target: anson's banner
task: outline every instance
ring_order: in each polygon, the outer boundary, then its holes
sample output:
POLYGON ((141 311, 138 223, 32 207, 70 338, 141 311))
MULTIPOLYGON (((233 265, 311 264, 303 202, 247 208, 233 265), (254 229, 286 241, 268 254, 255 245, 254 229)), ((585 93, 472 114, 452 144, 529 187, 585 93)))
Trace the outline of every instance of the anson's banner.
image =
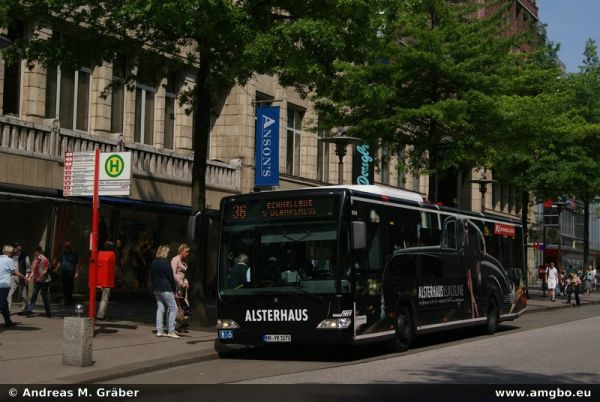
POLYGON ((368 144, 361 144, 354 147, 353 158, 352 180, 352 184, 358 184, 365 185, 374 184, 374 158, 371 153, 372 149, 368 144))
POLYGON ((280 107, 258 107, 256 111, 256 167, 255 186, 274 186, 279 185, 279 125, 280 107))

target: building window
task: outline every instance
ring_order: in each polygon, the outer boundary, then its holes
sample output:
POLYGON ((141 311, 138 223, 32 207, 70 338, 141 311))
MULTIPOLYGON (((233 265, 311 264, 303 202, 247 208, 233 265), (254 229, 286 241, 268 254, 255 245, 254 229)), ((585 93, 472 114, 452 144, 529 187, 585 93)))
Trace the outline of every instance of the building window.
POLYGON ((125 84, 127 73, 127 66, 125 56, 118 56, 113 65, 112 79, 111 116, 111 132, 116 133, 123 133, 125 110, 125 84))
POLYGON ((174 149, 175 120, 175 107, 176 103, 177 81, 177 75, 174 71, 168 74, 165 98, 165 109, 164 132, 164 149, 174 149))
POLYGON ((91 74, 91 69, 87 68, 81 68, 77 70, 59 66, 49 66, 47 69, 46 84, 46 106, 45 113, 47 118, 57 118, 60 122, 61 127, 69 129, 88 131, 89 115, 89 108, 91 92, 90 80, 91 74))
POLYGON ((500 200, 500 184, 496 182, 495 181, 492 185, 492 207, 495 209, 499 208, 500 200))
POLYGON ((520 215, 522 212, 522 207, 523 203, 522 202, 522 198, 523 194, 516 191, 515 206, 515 214, 520 215))
POLYGON ((288 105, 287 118, 287 124, 286 173, 291 175, 300 176, 301 143, 301 134, 302 122, 304 115, 304 110, 288 105))
MULTIPOLYGON (((329 165, 330 159, 329 155, 330 151, 330 144, 322 141, 318 141, 317 156, 317 180, 324 182, 329 182, 329 165)), ((318 135, 319 139, 325 138, 329 131, 322 129, 318 129, 318 135)))
POLYGON ((412 175, 412 191, 419 192, 420 192, 420 173, 417 169, 412 175))
POLYGON ((508 186, 501 183, 500 188, 500 210, 504 211, 507 207, 508 203, 508 186))
MULTIPOLYGON (((21 82, 21 60, 17 58, 9 61, 5 60, 4 71, 3 100, 2 112, 6 115, 10 114, 16 116, 20 116, 21 82)), ((17 20, 13 20, 8 23, 6 38, 0 37, 0 48, 5 46, 3 42, 11 43, 16 40, 24 37, 24 26, 23 22, 17 20)))
POLYGON ((513 212, 515 205, 516 198, 516 194, 515 190, 513 186, 507 186, 508 210, 509 213, 513 212))
POLYGON ((134 142, 141 143, 148 145, 153 145, 154 141, 153 135, 154 129, 154 110, 155 92, 154 88, 138 84, 136 87, 135 117, 134 138, 134 142))
POLYGON ((141 143, 148 145, 154 145, 154 114, 156 87, 155 83, 156 75, 155 70, 147 67, 141 63, 137 66, 136 79, 135 115, 134 132, 134 142, 141 143))

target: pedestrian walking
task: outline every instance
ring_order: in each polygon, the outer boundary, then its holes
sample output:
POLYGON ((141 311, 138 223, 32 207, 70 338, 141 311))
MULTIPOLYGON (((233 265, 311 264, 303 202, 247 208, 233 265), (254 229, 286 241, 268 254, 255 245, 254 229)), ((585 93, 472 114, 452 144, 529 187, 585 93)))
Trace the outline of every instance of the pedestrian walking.
POLYGON ((567 295, 568 295, 566 304, 570 304, 571 302, 571 294, 573 293, 575 294, 575 298, 576 304, 578 307, 580 304, 580 298, 579 296, 581 281, 575 272, 571 272, 569 279, 569 283, 568 285, 569 289, 567 293, 567 295))
MULTIPOLYGON (((9 311, 12 311, 12 304, 15 292, 16 293, 18 293, 19 285, 19 281, 20 281, 19 277, 15 275, 11 275, 10 278, 10 286, 8 294, 6 298, 7 299, 8 307, 9 311)), ((18 270, 18 264, 14 256, 14 251, 11 257, 13 260, 15 270, 18 270)), ((14 247, 13 245, 13 251, 14 247)))
POLYGON ((140 284, 141 284, 144 266, 144 262, 142 252, 143 241, 139 241, 129 249, 128 255, 128 259, 129 265, 132 269, 138 284, 138 288, 141 288, 140 284))
POLYGON ((28 295, 29 287, 28 282, 29 276, 31 272, 31 262, 29 258, 23 251, 22 245, 16 242, 13 245, 14 251, 13 260, 17 265, 17 270, 23 275, 23 279, 17 276, 14 277, 18 280, 18 300, 23 303, 23 310, 25 310, 28 300, 28 295))
POLYGON ((597 270, 595 266, 594 266, 592 271, 593 279, 592 286, 592 290, 595 291, 597 282, 597 270))
POLYGON ((547 277, 546 273, 547 271, 547 267, 543 264, 538 266, 538 279, 542 281, 542 287, 541 285, 542 291, 542 296, 546 298, 547 284, 547 277))
POLYGON ((27 316, 31 315, 35 306, 38 295, 41 293, 44 305, 46 316, 50 318, 52 316, 50 306, 48 295, 48 291, 51 280, 49 262, 45 255, 44 255, 42 247, 37 246, 34 250, 34 257, 32 267, 33 289, 32 296, 25 312, 27 316))
POLYGON ((178 254, 172 258, 171 263, 176 284, 176 291, 178 297, 182 297, 183 293, 182 290, 189 287, 189 283, 185 276, 187 269, 187 259, 189 255, 190 246, 184 243, 178 247, 178 254))
POLYGON ((559 282, 558 280, 559 276, 558 275, 558 271, 553 262, 551 262, 546 272, 546 281, 548 284, 549 297, 551 302, 555 302, 555 292, 559 282))
POLYGON ((148 287, 148 278, 150 270, 150 267, 154 259, 155 255, 156 248, 154 244, 149 241, 146 241, 142 250, 143 270, 141 276, 140 284, 140 288, 145 289, 148 287))
POLYGON ((567 275, 565 270, 563 266, 560 271, 559 278, 559 284, 558 289, 560 289, 560 295, 557 295, 557 297, 561 297, 562 298, 566 294, 567 280, 567 275))
POLYGON ((14 276, 22 278, 26 280, 22 274, 17 270, 17 266, 13 260, 14 248, 12 245, 3 245, 2 255, 0 255, 0 311, 4 319, 5 327, 10 327, 14 325, 13 321, 11 320, 8 299, 9 292, 13 283, 12 278, 14 276))
POLYGON ((177 319, 178 323, 177 330, 179 332, 187 332, 188 325, 184 320, 188 318, 188 314, 190 310, 187 299, 187 291, 189 287, 189 283, 185 276, 187 269, 187 260, 190 250, 190 246, 184 243, 178 247, 178 254, 172 258, 171 263, 176 284, 176 291, 175 295, 178 308, 182 308, 184 312, 183 319, 177 319))
POLYGON ((176 286, 172 268, 169 260, 167 259, 170 249, 168 245, 160 245, 156 253, 156 257, 151 264, 152 284, 155 297, 157 302, 156 323, 156 336, 160 337, 164 336, 176 339, 181 338, 175 331, 175 324, 177 309, 177 305, 175 299, 176 286), (165 336, 163 325, 165 312, 167 313, 167 323, 168 331, 165 336))
POLYGON ((64 305, 73 305, 74 303, 73 295, 74 287, 74 281, 78 278, 80 269, 79 257, 74 251, 70 241, 65 241, 63 249, 58 258, 53 261, 54 272, 60 272, 61 278, 61 282, 64 295, 64 305))
POLYGON ((587 270, 586 269, 585 278, 586 276, 585 285, 585 289, 586 295, 589 295, 592 289, 593 279, 594 279, 593 268, 590 264, 587 270))

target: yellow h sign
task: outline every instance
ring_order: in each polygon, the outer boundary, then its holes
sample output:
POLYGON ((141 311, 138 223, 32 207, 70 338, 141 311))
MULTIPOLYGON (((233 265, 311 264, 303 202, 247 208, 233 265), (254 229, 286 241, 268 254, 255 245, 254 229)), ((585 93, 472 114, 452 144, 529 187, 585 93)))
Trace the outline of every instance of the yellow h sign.
POLYGON ((120 155, 112 155, 107 158, 104 167, 105 171, 107 175, 113 178, 118 177, 123 172, 124 168, 124 162, 120 155))

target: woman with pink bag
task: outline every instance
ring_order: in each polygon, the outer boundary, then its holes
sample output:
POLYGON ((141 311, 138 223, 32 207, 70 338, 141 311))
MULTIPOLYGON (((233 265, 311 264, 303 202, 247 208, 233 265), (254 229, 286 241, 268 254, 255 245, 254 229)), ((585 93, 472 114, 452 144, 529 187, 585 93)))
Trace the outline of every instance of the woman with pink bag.
POLYGON ((178 247, 178 254, 172 258, 171 263, 176 284, 176 289, 175 293, 178 309, 183 310, 183 314, 177 314, 184 318, 178 319, 179 323, 179 332, 187 332, 187 325, 181 321, 189 316, 190 308, 187 299, 187 290, 189 287, 189 283, 185 276, 187 269, 187 264, 186 262, 189 255, 190 246, 184 243, 178 247))

